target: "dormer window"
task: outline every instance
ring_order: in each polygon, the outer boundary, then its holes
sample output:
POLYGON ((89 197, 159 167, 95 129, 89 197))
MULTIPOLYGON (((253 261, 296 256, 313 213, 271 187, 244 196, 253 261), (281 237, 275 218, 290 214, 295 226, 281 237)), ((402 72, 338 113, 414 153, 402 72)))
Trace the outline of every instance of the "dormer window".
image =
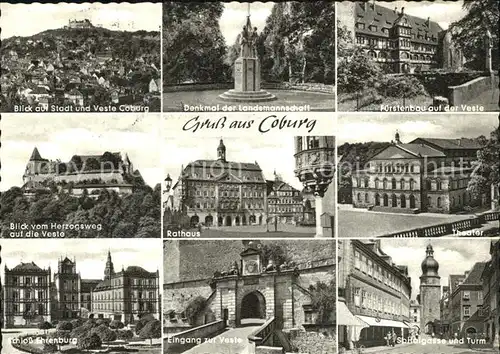
POLYGON ((373 32, 377 31, 377 26, 373 25, 370 25, 369 28, 370 31, 375 31, 373 32))
POLYGON ((365 29, 365 24, 363 23, 357 23, 356 26, 356 28, 363 30, 365 29))

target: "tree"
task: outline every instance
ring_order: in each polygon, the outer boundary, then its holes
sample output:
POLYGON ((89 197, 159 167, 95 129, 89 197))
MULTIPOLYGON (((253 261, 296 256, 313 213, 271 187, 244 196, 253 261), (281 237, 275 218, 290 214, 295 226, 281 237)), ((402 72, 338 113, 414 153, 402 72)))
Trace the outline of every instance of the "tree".
POLYGON ((498 32, 499 28, 498 24, 500 20, 498 2, 497 0, 463 0, 463 7, 468 13, 461 19, 451 24, 450 29, 452 32, 454 40, 462 50, 466 58, 470 58, 472 62, 472 68, 479 70, 484 70, 485 56, 485 45, 484 43, 486 31, 489 30, 492 36, 492 41, 493 45, 492 52, 492 57, 493 67, 497 67, 499 62, 498 32))
POLYGON ((287 255, 286 251, 282 246, 277 243, 271 243, 267 244, 264 244, 262 250, 262 258, 263 264, 268 264, 271 259, 274 265, 278 267, 282 264, 291 260, 289 256, 287 255))
POLYGON ((101 339, 100 338, 97 334, 88 332, 85 332, 77 338, 77 346, 78 348, 83 350, 87 349, 97 349, 101 347, 102 343, 101 339))
POLYGON ((70 340, 70 336, 69 332, 62 330, 57 329, 56 331, 49 334, 48 337, 52 339, 53 343, 56 347, 59 351, 62 343, 66 343, 70 340))
POLYGON ((500 181, 500 138, 499 128, 490 133, 490 138, 482 149, 478 153, 478 159, 474 166, 474 170, 468 184, 468 189, 473 195, 475 199, 479 198, 484 194, 489 195, 492 185, 499 187, 500 181))
POLYGON ((72 331, 73 327, 73 325, 68 321, 62 321, 58 323, 57 328, 58 331, 72 331))
POLYGON ((99 162, 96 158, 87 158, 85 162, 85 166, 84 170, 87 171, 95 171, 100 170, 101 166, 99 162))
POLYGON ((361 48, 357 48, 351 56, 346 57, 339 59, 338 72, 338 84, 339 90, 343 93, 349 93, 361 91, 367 88, 377 86, 375 85, 379 80, 382 75, 382 71, 378 64, 371 58, 367 56, 361 48))
POLYGON ((143 327, 139 333, 139 336, 143 339, 149 339, 150 341, 150 345, 152 345, 152 339, 155 338, 161 338, 161 331, 162 333, 161 322, 158 320, 154 320, 147 322, 145 326, 143 327))
POLYGON ((190 300, 185 310, 185 315, 188 320, 189 323, 194 326, 196 324, 196 320, 200 314, 204 311, 206 307, 207 301, 204 297, 200 296, 198 296, 190 300))
POLYGON ((334 281, 332 281, 328 284, 321 282, 317 282, 315 286, 311 286, 312 296, 311 294, 312 301, 311 306, 318 312, 317 323, 325 325, 326 324, 332 324, 334 320, 335 316, 336 306, 336 286, 334 281))

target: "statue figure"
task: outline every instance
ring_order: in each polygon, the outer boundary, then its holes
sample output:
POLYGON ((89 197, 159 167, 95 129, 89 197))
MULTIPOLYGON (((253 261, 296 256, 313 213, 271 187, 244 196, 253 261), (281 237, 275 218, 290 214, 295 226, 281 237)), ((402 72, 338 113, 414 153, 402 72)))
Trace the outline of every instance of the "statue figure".
POLYGON ((250 49, 250 34, 247 26, 245 25, 240 35, 240 55, 241 57, 245 57, 249 55, 250 49))
POLYGON ((492 37, 491 33, 488 28, 486 31, 485 40, 485 49, 486 53, 485 60, 485 70, 491 73, 492 71, 492 47, 493 49, 492 37))
POLYGON ((254 27, 251 36, 251 54, 253 57, 257 57, 257 44, 258 38, 257 27, 254 27))
POLYGON ((229 272, 230 275, 239 275, 238 265, 236 261, 232 264, 230 271, 229 272))

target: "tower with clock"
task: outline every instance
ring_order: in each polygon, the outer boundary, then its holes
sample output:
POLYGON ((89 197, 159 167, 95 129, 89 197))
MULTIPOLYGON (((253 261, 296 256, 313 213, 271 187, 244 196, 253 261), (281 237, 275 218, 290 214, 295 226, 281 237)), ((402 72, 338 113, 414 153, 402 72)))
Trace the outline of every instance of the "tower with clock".
POLYGON ((261 274, 262 270, 261 249, 262 244, 251 241, 253 242, 248 243, 245 250, 240 254, 242 263, 242 275, 244 276, 261 274))

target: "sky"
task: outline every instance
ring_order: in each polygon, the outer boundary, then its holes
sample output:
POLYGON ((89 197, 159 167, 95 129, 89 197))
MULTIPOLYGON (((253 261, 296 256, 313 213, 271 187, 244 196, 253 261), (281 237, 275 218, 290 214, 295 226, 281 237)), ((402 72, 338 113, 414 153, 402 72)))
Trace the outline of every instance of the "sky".
POLYGON ((158 268, 161 277, 162 253, 161 241, 153 239, 127 239, 126 243, 121 244, 115 239, 96 239, 91 241, 87 239, 59 239, 55 240, 49 239, 20 240, 2 239, 0 243, 2 247, 2 268, 1 275, 3 283, 4 277, 4 267, 13 268, 22 262, 26 263, 33 262, 41 268, 51 267, 52 272, 57 271, 58 259, 68 257, 72 262, 75 257, 77 272, 80 272, 82 279, 103 279, 108 250, 110 250, 115 272, 121 271, 123 265, 125 269, 129 266, 139 266, 150 272, 155 272, 158 268))
POLYGON ((439 274, 441 277, 441 286, 448 286, 448 278, 450 274, 458 275, 462 274, 471 269, 476 262, 484 262, 490 259, 489 248, 490 250, 490 240, 480 239, 434 239, 430 240, 426 239, 381 239, 381 249, 391 257, 394 263, 398 265, 407 265, 409 269, 409 273, 412 283, 412 299, 416 299, 416 297, 419 292, 420 277, 422 273, 421 268, 421 264, 426 256, 426 248, 429 243, 432 245, 434 252, 434 257, 439 264, 439 274))
POLYGON ((161 143, 159 128, 159 115, 153 114, 88 114, 80 113, 71 115, 63 114, 2 114, 1 126, 2 132, 2 147, 0 151, 0 159, 3 165, 9 168, 2 168, 2 178, 0 182, 0 191, 4 191, 14 186, 23 186, 22 176, 34 148, 37 147, 41 157, 51 160, 59 159, 63 162, 68 162, 73 155, 81 155, 102 154, 107 151, 112 152, 126 152, 135 168, 139 170, 148 185, 153 187, 161 181, 162 172, 158 164, 160 157, 158 147, 161 143))
POLYGON ((465 16, 466 12, 462 7, 463 5, 463 1, 447 1, 437 0, 432 2, 428 1, 405 1, 375 2, 379 5, 392 9, 396 7, 400 10, 403 6, 405 9, 405 13, 424 19, 430 16, 431 21, 437 22, 444 30, 448 29, 449 25, 465 16))
MULTIPOLYGON (((219 22, 220 28, 227 45, 233 45, 238 35, 242 30, 243 26, 245 25, 248 12, 248 8, 246 3, 232 2, 228 3, 224 3, 224 10, 219 22)), ((271 13, 272 8, 274 5, 273 1, 264 3, 260 2, 252 2, 250 8, 251 20, 252 26, 257 27, 259 34, 265 26, 266 20, 271 13)))
POLYGON ((338 119, 338 144, 341 145, 346 142, 352 143, 373 141, 384 142, 389 142, 394 139, 395 131, 399 130, 401 141, 406 144, 417 137, 438 138, 460 138, 462 137, 473 138, 483 135, 489 138, 490 134, 498 125, 498 114, 427 114, 360 114, 356 113, 340 115, 338 119))
POLYGON ((51 4, 11 4, 1 3, 0 7, 2 14, 2 25, 1 38, 5 39, 14 36, 20 36, 24 37, 33 35, 49 29, 61 28, 67 25, 69 20, 78 20, 89 19, 94 26, 98 26, 113 30, 132 31, 144 30, 151 31, 160 31, 162 17, 161 4, 146 3, 134 4, 124 3, 116 4, 102 4, 98 3, 72 4, 65 3, 51 4))

